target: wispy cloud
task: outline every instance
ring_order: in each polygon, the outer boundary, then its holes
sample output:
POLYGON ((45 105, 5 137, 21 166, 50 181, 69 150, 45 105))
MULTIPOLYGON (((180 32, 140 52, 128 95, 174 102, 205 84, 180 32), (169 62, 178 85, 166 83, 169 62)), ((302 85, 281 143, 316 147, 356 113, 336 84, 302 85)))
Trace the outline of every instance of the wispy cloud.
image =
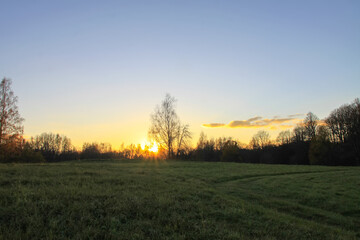
POLYGON ((212 123, 208 124, 202 124, 203 127, 213 128, 222 127, 223 127, 227 124, 217 123, 212 123))
MULTIPOLYGON (((295 124, 303 120, 298 118, 297 118, 293 115, 289 115, 288 117, 284 118, 277 116, 273 118, 269 119, 258 116, 250 118, 247 120, 236 120, 232 121, 227 124, 223 123, 212 123, 202 124, 202 127, 211 128, 262 128, 266 127, 272 129, 272 130, 279 129, 286 129, 294 127, 295 124)), ((297 117, 299 115, 297 114, 296 114, 297 117)))
POLYGON ((293 118, 303 116, 304 116, 306 115, 301 113, 298 113, 294 114, 288 115, 289 118, 293 118))
POLYGON ((256 121, 262 119, 262 117, 258 116, 251 118, 246 121, 250 121, 248 122, 256 121))

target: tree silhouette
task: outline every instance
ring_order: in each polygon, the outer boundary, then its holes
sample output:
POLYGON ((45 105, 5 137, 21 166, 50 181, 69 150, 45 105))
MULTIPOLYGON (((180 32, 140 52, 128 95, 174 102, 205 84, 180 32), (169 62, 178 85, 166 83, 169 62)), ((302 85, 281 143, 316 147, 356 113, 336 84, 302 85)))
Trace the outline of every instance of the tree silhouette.
POLYGON ((251 145, 253 149, 263 149, 271 144, 270 138, 270 134, 267 132, 263 130, 260 130, 253 136, 251 141, 250 144, 251 145))
POLYGON ((287 131, 281 131, 278 136, 276 140, 279 144, 283 145, 284 144, 289 144, 291 141, 291 134, 289 130, 285 130, 287 131))
POLYGON ((317 116, 311 112, 309 112, 304 120, 305 133, 306 133, 307 140, 311 140, 312 139, 316 136, 316 132, 319 120, 317 116))
POLYGON ((72 145, 70 138, 59 134, 49 133, 43 133, 31 138, 31 140, 27 142, 28 146, 33 150, 42 154, 47 161, 55 161, 68 160, 72 158, 76 158, 77 156, 75 149, 72 145))
POLYGON ((326 125, 330 128, 331 132, 331 138, 332 142, 337 142, 344 143, 348 137, 349 135, 349 125, 347 120, 351 114, 351 105, 347 104, 345 104, 340 107, 332 111, 329 116, 325 119, 326 125))
POLYGON ((20 136, 23 132, 23 128, 22 123, 25 120, 20 116, 17 105, 18 98, 14 94, 11 88, 11 79, 3 78, 0 84, 0 144, 3 144, 12 139, 16 136, 20 136))
POLYGON ((191 138, 191 134, 188 125, 182 125, 175 111, 175 105, 176 99, 168 94, 166 94, 165 98, 162 102, 161 105, 156 107, 154 112, 151 116, 151 126, 148 133, 149 138, 157 142, 161 147, 167 151, 167 158, 172 158, 176 150, 178 155, 180 151, 186 145, 187 141, 191 138))
POLYGON ((190 145, 189 140, 192 138, 191 133, 189 129, 189 125, 188 124, 182 125, 180 124, 178 128, 177 148, 177 156, 178 158, 181 154, 182 153, 188 151, 186 150, 190 148, 190 145))
POLYGON ((304 142, 305 140, 306 131, 305 127, 301 124, 298 124, 293 130, 293 142, 295 142, 299 143, 300 142, 304 142))

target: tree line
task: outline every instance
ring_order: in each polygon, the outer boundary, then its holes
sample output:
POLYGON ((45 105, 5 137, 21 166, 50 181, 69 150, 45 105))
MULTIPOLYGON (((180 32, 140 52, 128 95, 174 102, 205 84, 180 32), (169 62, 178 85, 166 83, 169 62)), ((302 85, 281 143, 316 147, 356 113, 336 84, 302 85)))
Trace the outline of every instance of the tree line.
POLYGON ((23 124, 24 119, 20 116, 17 105, 18 99, 11 89, 11 79, 3 78, 0 84, 0 162, 53 162, 80 159, 154 159, 158 158, 190 160, 197 161, 224 161, 254 163, 294 164, 339 165, 360 165, 360 103, 358 98, 349 104, 345 104, 334 110, 324 120, 320 120, 315 114, 309 112, 303 122, 299 123, 294 129, 280 132, 275 140, 271 140, 269 133, 263 130, 256 133, 247 146, 229 137, 210 139, 202 132, 194 148, 191 144, 192 136, 189 125, 181 122, 176 112, 176 99, 168 94, 151 115, 151 125, 148 132, 149 139, 158 145, 158 150, 155 154, 149 146, 144 146, 131 144, 127 146, 122 145, 118 150, 114 150, 109 143, 84 143, 81 150, 75 148, 68 137, 59 134, 49 133, 43 133, 27 140, 23 138, 23 124))
POLYGON ((272 141, 268 132, 262 130, 256 133, 252 138, 249 145, 245 146, 230 138, 207 139, 205 135, 202 133, 196 147, 192 153, 192 159, 208 161, 227 161, 253 163, 286 164, 336 165, 360 165, 360 156, 359 152, 360 142, 360 104, 359 99, 355 99, 351 104, 345 104, 331 112, 329 116, 322 121, 313 113, 309 112, 304 120, 294 128, 292 132, 288 130, 280 132, 275 140, 272 141))

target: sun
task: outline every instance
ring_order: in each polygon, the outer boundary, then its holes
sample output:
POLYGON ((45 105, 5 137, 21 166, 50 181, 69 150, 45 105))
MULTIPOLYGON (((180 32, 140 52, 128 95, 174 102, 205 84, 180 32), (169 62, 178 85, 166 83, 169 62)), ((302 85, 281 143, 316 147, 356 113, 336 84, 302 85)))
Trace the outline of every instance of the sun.
POLYGON ((158 144, 155 142, 148 142, 147 140, 143 140, 141 144, 142 151, 143 150, 147 149, 147 150, 154 153, 157 153, 159 149, 158 144))
POLYGON ((153 146, 148 150, 155 153, 158 152, 158 145, 155 143, 153 143, 153 146))

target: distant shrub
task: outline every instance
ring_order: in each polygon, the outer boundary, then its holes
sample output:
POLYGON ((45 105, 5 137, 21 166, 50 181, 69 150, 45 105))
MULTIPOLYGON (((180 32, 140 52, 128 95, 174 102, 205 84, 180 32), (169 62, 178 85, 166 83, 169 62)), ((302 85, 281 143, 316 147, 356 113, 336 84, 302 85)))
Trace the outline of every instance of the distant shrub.
POLYGON ((223 148, 221 157, 221 161, 226 161, 224 162, 231 161, 240 161, 241 157, 240 156, 240 149, 238 146, 236 141, 230 141, 226 143, 223 148))
POLYGON ((98 143, 94 142, 92 143, 84 143, 83 146, 82 151, 80 154, 80 158, 83 159, 109 159, 115 157, 115 155, 110 144, 108 143, 98 143))
POLYGON ((22 151, 20 157, 16 160, 19 162, 35 163, 40 162, 44 162, 46 161, 41 152, 38 152, 31 149, 32 148, 25 147, 22 151))
POLYGON ((309 163, 312 165, 329 165, 330 163, 329 158, 330 160, 330 154, 329 156, 330 150, 330 143, 325 141, 320 140, 315 138, 311 141, 309 151, 309 163))

